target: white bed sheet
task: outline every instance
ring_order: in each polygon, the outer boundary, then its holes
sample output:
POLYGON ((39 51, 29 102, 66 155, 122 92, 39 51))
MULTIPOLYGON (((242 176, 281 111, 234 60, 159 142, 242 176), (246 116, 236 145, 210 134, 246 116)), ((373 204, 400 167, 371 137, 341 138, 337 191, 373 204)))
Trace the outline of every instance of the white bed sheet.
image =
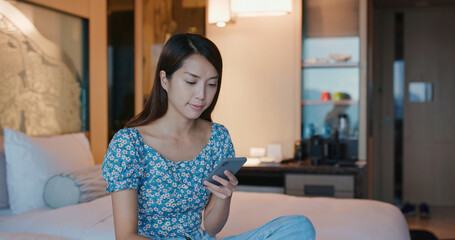
POLYGON ((0 209, 0 220, 1 222, 2 218, 6 218, 13 215, 11 209, 7 208, 2 208, 4 209, 0 209))
POLYGON ((14 232, 19 233, 23 232, 30 233, 37 233, 44 234, 72 239, 89 240, 94 240, 115 239, 112 214, 112 208, 110 196, 105 196, 90 202, 54 209, 39 209, 8 217, 0 218, 0 232, 14 232))
MULTIPOLYGON (((301 214, 307 216, 314 224, 316 231, 316 239, 320 240, 345 239, 354 240, 359 239, 387 239, 410 240, 409 231, 405 219, 398 208, 390 204, 371 200, 297 197, 282 194, 266 193, 236 192, 233 197, 230 215, 227 223, 223 230, 217 235, 218 239, 243 232, 260 226, 268 221, 283 215, 301 214)), ((57 237, 85 240, 110 240, 114 239, 112 208, 110 196, 106 196, 90 202, 56 209, 40 209, 17 215, 0 217, 0 239, 61 239, 57 237), (35 238, 31 234, 26 233, 36 233, 35 238)), ((7 215, 5 211, 2 215, 7 215)))

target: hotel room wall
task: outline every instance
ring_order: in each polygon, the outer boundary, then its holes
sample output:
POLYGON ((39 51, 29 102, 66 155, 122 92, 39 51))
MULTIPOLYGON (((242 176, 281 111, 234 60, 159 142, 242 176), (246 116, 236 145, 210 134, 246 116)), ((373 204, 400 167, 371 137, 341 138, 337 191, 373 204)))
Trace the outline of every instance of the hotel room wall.
POLYGON ((213 117, 214 121, 224 124, 229 130, 236 149, 236 156, 248 156, 250 147, 266 147, 270 143, 278 143, 282 145, 282 153, 284 158, 292 158, 294 151, 294 141, 300 138, 300 88, 301 70, 300 66, 301 58, 301 15, 302 3, 298 0, 294 0, 292 13, 284 16, 245 18, 237 18, 234 23, 229 23, 225 28, 219 28, 213 25, 206 25, 206 36, 215 42, 221 51, 224 63, 222 89, 213 117))

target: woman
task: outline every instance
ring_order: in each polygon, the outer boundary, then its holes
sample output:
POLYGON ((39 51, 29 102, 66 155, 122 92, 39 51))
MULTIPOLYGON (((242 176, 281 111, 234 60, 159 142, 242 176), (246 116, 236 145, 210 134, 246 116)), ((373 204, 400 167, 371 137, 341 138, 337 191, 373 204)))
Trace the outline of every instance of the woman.
MULTIPOLYGON (((111 192, 114 216, 116 239, 215 239, 215 235, 223 229, 228 217, 231 197, 238 183, 235 176, 226 170, 225 174, 229 180, 215 176, 214 180, 219 182, 222 186, 217 186, 204 180, 221 159, 235 156, 234 148, 227 130, 224 126, 211 121, 211 114, 217 101, 221 85, 222 63, 221 56, 215 44, 202 36, 191 34, 177 34, 170 38, 163 48, 157 67, 153 88, 142 112, 127 123, 125 128, 118 131, 111 141, 103 163, 103 175, 108 184, 107 191, 111 192)), ((314 229, 309 221, 304 216, 291 216, 277 219, 256 230, 239 235, 235 239, 260 239, 282 230, 291 235, 301 236, 303 227, 309 228, 304 233, 314 239, 314 229), (293 228, 301 230, 288 231, 284 228, 293 228)))

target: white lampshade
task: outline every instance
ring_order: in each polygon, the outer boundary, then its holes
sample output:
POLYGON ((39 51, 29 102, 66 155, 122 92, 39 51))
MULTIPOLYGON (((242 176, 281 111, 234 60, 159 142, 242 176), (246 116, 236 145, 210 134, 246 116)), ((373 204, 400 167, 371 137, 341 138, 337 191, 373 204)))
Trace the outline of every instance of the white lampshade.
POLYGON ((209 0, 208 3, 208 23, 211 24, 217 24, 217 26, 221 27, 225 26, 227 22, 231 21, 231 14, 230 1, 228 0, 209 0))
POLYGON ((236 16, 241 17, 267 16, 275 16, 289 14, 292 10, 292 0, 231 0, 231 10, 236 16))

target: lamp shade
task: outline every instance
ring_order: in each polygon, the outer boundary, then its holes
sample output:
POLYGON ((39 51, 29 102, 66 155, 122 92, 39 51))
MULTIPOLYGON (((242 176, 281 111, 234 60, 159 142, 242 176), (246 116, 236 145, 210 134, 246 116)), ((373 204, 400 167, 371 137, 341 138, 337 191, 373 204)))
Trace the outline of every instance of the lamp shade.
POLYGON ((236 16, 241 17, 269 16, 275 16, 289 14, 292 10, 292 0, 231 0, 231 10, 236 16))
POLYGON ((231 16, 230 1, 228 0, 209 0, 208 3, 208 23, 211 24, 217 24, 217 26, 223 26, 228 22, 231 20, 231 16))

